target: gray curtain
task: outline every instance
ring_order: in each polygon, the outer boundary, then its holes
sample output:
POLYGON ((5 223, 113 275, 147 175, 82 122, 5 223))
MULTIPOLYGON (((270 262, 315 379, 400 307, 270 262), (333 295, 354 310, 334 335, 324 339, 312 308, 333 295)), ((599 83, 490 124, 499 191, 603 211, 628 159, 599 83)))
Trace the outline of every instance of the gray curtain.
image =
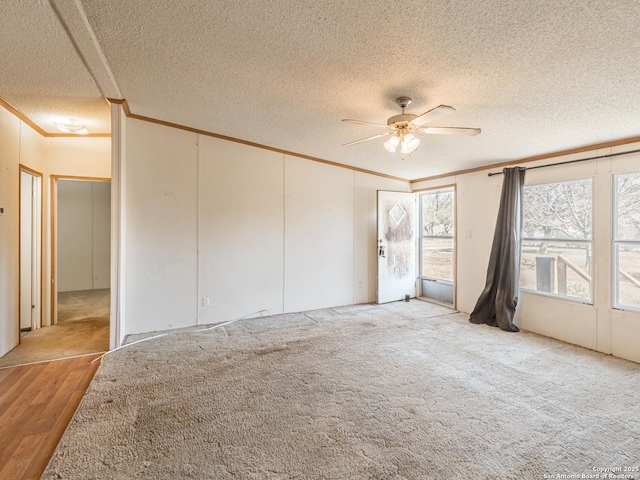
POLYGON ((503 169, 504 178, 498 215, 490 257, 485 286, 469 319, 470 323, 497 326, 506 331, 519 332, 518 327, 513 323, 518 297, 518 288, 520 257, 520 248, 522 217, 522 196, 525 173, 525 168, 521 167, 503 169))

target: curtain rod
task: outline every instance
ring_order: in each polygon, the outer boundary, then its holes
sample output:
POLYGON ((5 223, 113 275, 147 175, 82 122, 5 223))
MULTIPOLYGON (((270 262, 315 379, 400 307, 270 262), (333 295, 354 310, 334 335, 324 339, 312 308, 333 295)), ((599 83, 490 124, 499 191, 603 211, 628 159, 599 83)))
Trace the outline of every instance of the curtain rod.
MULTIPOLYGON (((541 165, 532 167, 520 167, 528 170, 549 167, 555 166, 575 163, 597 159, 614 157, 624 155, 640 152, 640 149, 623 152, 598 156, 568 161, 554 163, 552 164, 541 165)), ((501 175, 504 173, 502 172, 494 172, 488 173, 489 177, 496 175, 501 175)))

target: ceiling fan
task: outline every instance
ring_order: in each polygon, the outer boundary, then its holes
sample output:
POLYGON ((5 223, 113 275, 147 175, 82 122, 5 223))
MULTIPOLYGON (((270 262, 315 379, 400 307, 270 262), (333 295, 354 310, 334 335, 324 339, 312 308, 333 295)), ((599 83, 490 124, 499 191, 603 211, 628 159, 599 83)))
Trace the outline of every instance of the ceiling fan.
POLYGON ((412 103, 412 98, 401 96, 395 100, 402 110, 402 114, 389 117, 387 125, 350 119, 343 119, 344 122, 374 126, 384 128, 387 132, 344 144, 343 146, 348 146, 382 137, 391 136, 384 144, 385 149, 393 153, 401 144, 401 153, 408 154, 414 151, 420 143, 420 139, 416 138, 413 134, 414 133, 475 136, 481 133, 481 129, 477 128, 449 127, 433 127, 424 125, 456 111, 453 107, 444 105, 438 106, 420 115, 409 114, 405 113, 405 108, 412 103))

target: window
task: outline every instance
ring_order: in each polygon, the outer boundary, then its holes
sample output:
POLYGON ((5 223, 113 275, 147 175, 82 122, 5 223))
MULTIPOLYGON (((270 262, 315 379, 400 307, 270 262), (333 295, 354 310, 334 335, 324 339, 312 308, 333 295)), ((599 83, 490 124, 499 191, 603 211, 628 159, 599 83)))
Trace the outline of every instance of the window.
POLYGON ((614 241, 615 269, 614 276, 615 284, 614 307, 640 309, 640 173, 614 175, 614 241))
POLYGON ((452 187, 447 189, 430 192, 421 195, 421 268, 420 275, 427 278, 443 280, 454 282, 454 192, 452 187))
POLYGON ((593 267, 592 250, 592 197, 593 183, 592 179, 580 180, 525 186, 523 200, 524 209, 520 283, 522 289, 584 300, 590 302, 592 298, 592 273, 593 267))
POLYGON ((420 196, 421 221, 420 226, 421 235, 420 240, 421 255, 420 270, 420 297, 455 307, 455 286, 454 281, 455 259, 455 193, 454 186, 426 192, 420 196))

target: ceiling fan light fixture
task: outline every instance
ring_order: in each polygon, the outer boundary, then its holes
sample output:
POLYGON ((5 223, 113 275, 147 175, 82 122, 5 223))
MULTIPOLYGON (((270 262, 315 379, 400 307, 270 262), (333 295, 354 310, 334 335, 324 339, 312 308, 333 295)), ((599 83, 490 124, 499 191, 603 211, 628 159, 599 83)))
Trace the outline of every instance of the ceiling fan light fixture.
POLYGON ((396 152, 398 145, 401 145, 401 154, 410 154, 416 150, 420 144, 420 139, 415 137, 412 132, 423 134, 459 135, 476 136, 482 131, 478 128, 456 127, 433 127, 424 125, 456 111, 453 107, 445 105, 439 105, 419 115, 405 113, 406 107, 411 104, 411 97, 397 97, 396 102, 401 109, 403 113, 388 118, 385 124, 349 119, 342 119, 343 122, 372 126, 384 129, 387 132, 343 144, 344 147, 383 137, 391 136, 383 145, 386 150, 392 153, 396 152))
POLYGON ((402 141, 401 149, 401 153, 406 154, 412 153, 420 144, 420 140, 414 136, 410 133, 405 135, 402 141))
POLYGON ((384 148, 388 151, 392 153, 396 151, 397 147, 400 142, 400 138, 396 135, 393 135, 388 141, 384 143, 384 148))
POLYGON ((87 134, 88 131, 85 125, 80 125, 74 120, 70 118, 69 123, 65 123, 53 122, 54 125, 61 131, 65 133, 80 134, 87 134))

